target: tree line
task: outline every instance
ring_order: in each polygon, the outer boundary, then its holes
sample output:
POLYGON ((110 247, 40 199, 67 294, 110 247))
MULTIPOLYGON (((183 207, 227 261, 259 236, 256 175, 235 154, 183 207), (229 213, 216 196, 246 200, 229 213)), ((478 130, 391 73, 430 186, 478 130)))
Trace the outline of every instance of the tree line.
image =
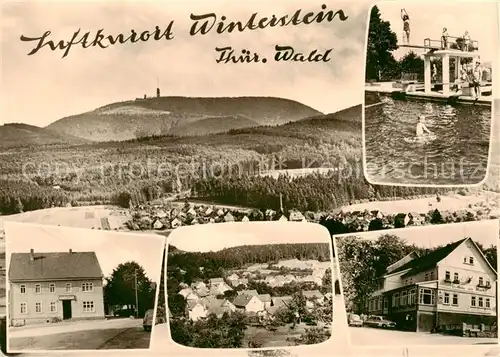
MULTIPOLYGON (((303 212, 308 211, 327 211, 362 200, 380 201, 380 200, 450 192, 450 189, 422 187, 384 186, 377 186, 369 184, 361 173, 360 175, 337 172, 333 176, 316 173, 305 176, 292 177, 285 174, 281 175, 277 178, 245 175, 240 177, 233 177, 211 178, 195 181, 193 186, 196 196, 214 200, 220 203, 238 205, 263 209, 271 208, 276 210, 280 209, 280 194, 282 194, 283 206, 289 209, 295 209, 303 212)), ((362 172, 359 164, 353 163, 354 172, 362 172)))

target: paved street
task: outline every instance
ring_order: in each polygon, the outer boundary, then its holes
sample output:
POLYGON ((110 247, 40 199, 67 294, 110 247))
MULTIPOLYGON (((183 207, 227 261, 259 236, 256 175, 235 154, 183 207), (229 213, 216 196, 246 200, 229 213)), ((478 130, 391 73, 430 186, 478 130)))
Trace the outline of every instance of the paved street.
POLYGON ((367 327, 349 327, 350 333, 350 340, 357 346, 386 346, 389 344, 393 346, 401 345, 407 347, 413 345, 481 345, 497 344, 498 340, 494 338, 473 338, 424 333, 380 329, 367 327))
POLYGON ((83 322, 62 323, 46 326, 29 326, 22 328, 11 328, 9 331, 9 351, 46 350, 114 349, 145 349, 149 348, 151 333, 144 331, 142 325, 142 319, 114 319, 110 320, 83 322))

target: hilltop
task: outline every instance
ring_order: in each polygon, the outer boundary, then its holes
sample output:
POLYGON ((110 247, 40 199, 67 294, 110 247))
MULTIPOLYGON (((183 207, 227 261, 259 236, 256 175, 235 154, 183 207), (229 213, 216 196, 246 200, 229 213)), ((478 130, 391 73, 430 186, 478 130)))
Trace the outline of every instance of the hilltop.
POLYGON ((207 134, 260 125, 278 125, 322 114, 322 113, 300 103, 282 98, 266 97, 231 97, 209 98, 171 97, 139 99, 110 104, 89 112, 63 118, 51 124, 47 128, 62 134, 67 134, 93 141, 121 141, 150 136, 181 135, 185 136, 207 134))
POLYGON ((83 144, 88 141, 83 139, 74 137, 70 135, 58 133, 52 130, 31 125, 14 123, 12 124, 6 124, 0 127, 0 149, 15 148, 35 146, 39 145, 72 144, 83 144))

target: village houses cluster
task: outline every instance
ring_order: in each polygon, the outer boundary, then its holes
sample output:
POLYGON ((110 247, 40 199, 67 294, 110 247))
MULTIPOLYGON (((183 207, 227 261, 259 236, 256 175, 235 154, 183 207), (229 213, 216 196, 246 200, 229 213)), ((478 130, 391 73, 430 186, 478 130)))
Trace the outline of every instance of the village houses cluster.
MULTIPOLYGON (((231 313, 237 311, 243 312, 250 317, 254 316, 261 320, 272 320, 278 311, 286 308, 292 299, 292 295, 282 296, 272 296, 268 294, 260 294, 255 290, 240 290, 235 288, 247 287, 250 281, 260 282, 272 287, 279 287, 294 282, 308 282, 313 283, 320 288, 325 273, 330 267, 330 262, 320 262, 316 260, 301 261, 297 259, 281 260, 276 265, 260 264, 254 264, 243 270, 233 271, 225 278, 211 278, 207 284, 201 281, 193 282, 190 287, 182 283, 180 293, 185 299, 187 304, 186 315, 190 320, 195 321, 213 314, 220 318, 225 312, 231 313), (238 290, 233 298, 221 298, 226 292, 234 289, 238 290), (297 273, 284 275, 280 273, 284 268, 297 273)), ((332 293, 323 295, 318 289, 304 290, 303 294, 307 301, 306 306, 311 309, 318 305, 323 305, 326 299, 332 299, 332 293)))
POLYGON ((352 232, 360 232, 383 228, 399 228, 409 226, 421 226, 436 223, 437 215, 446 223, 452 223, 500 218, 500 211, 497 207, 493 207, 491 202, 481 202, 458 211, 437 211, 430 203, 428 213, 411 212, 392 214, 387 214, 377 210, 349 211, 345 212, 341 210, 333 213, 307 211, 303 213, 297 210, 279 211, 268 209, 264 212, 256 209, 231 209, 208 205, 190 203, 173 205, 158 204, 142 205, 132 209, 132 219, 126 223, 128 230, 166 230, 175 229, 182 226, 199 224, 231 222, 268 221, 319 222, 322 220, 339 222, 352 232))
POLYGON ((269 209, 264 214, 257 210, 237 210, 205 205, 196 205, 187 203, 182 207, 165 208, 161 205, 139 206, 132 214, 132 220, 127 223, 128 228, 132 230, 138 230, 153 229, 157 230, 174 229, 187 225, 229 222, 243 222, 268 220, 291 221, 307 221, 303 214, 298 211, 289 211, 288 214, 278 214, 276 211, 269 209))

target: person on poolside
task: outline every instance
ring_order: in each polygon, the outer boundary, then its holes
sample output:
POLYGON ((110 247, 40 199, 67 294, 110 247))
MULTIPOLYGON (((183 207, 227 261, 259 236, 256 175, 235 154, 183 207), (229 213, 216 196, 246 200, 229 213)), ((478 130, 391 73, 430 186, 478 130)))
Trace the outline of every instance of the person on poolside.
POLYGON ((449 37, 448 32, 446 26, 443 30, 441 38, 442 45, 442 49, 448 49, 448 39, 449 37))
POLYGON ((427 127, 424 122, 425 121, 425 117, 424 115, 420 115, 418 119, 418 122, 416 128, 416 135, 419 139, 420 138, 424 137, 425 134, 433 134, 427 127))
POLYGON ((482 69, 480 65, 480 61, 477 61, 472 74, 472 85, 474 89, 475 95, 475 99, 478 99, 481 95, 481 89, 480 85, 482 74, 482 69))
POLYGON ((403 23, 403 34, 404 32, 403 38, 403 42, 407 44, 409 44, 410 38, 410 19, 408 14, 405 9, 402 9, 401 12, 401 16, 403 23))
POLYGON ((468 31, 467 30, 464 34, 463 39, 463 50, 467 52, 470 52, 471 50, 471 39, 469 33, 468 35, 468 31))
POLYGON ((436 64, 433 64, 432 67, 432 69, 431 82, 437 82, 437 68, 436 64))

